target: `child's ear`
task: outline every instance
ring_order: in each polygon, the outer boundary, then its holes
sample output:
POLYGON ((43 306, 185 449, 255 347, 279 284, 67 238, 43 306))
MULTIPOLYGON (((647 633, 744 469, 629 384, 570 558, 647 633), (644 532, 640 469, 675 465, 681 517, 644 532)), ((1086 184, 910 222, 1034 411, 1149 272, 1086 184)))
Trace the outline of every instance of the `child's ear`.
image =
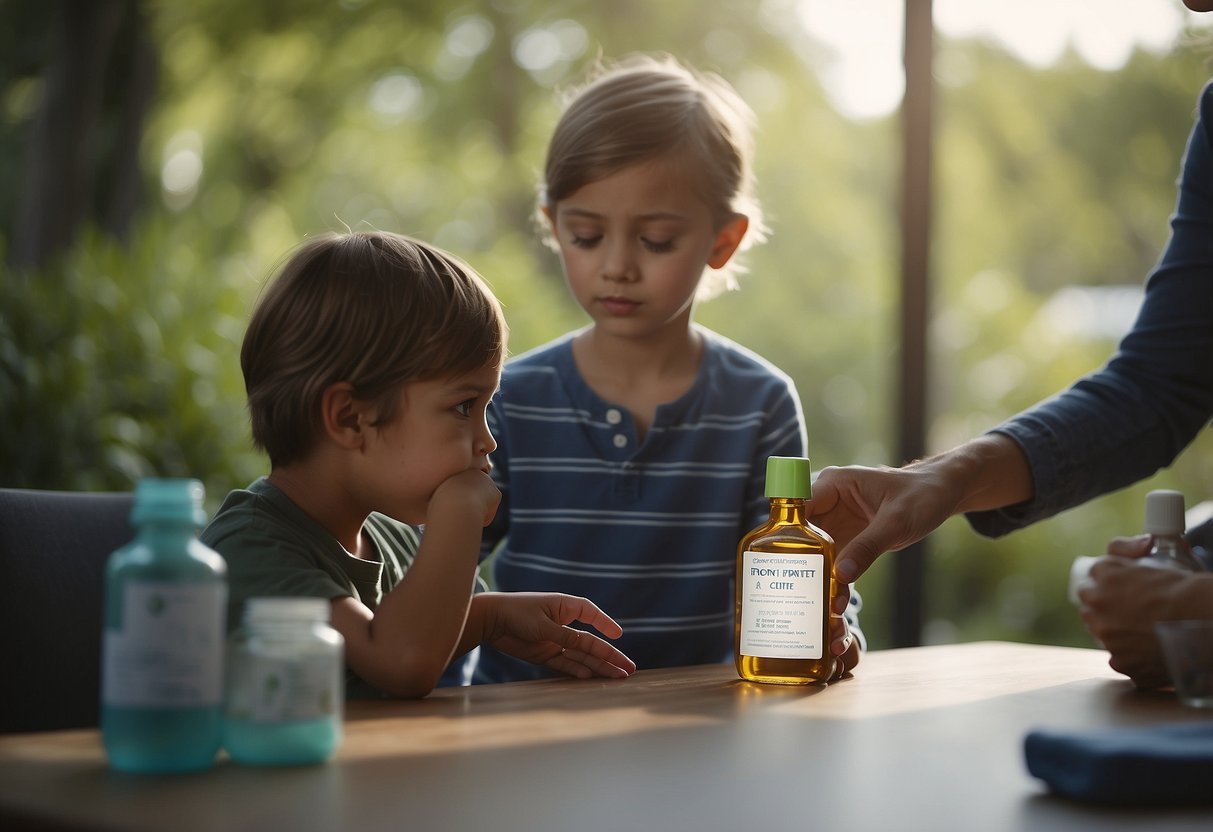
POLYGON ((365 427, 369 424, 368 404, 355 397, 353 385, 347 382, 338 382, 327 388, 323 393, 321 403, 323 429, 329 438, 343 448, 354 449, 361 447, 366 437, 365 427))
POLYGON ((715 269, 719 269, 726 265, 740 245, 748 229, 748 217, 741 214, 734 214, 725 224, 718 229, 707 264, 715 269))

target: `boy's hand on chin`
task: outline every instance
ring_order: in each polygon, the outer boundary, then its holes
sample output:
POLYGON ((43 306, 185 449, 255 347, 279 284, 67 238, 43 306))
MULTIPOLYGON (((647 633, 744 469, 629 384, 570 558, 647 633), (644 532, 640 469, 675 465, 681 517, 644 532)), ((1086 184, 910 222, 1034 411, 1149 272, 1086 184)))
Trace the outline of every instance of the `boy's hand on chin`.
POLYGON ((489 525, 495 515, 501 500, 501 492, 486 472, 476 469, 467 469, 449 478, 438 486, 431 498, 427 521, 431 523, 434 516, 447 512, 458 512, 459 516, 481 517, 481 526, 489 525))

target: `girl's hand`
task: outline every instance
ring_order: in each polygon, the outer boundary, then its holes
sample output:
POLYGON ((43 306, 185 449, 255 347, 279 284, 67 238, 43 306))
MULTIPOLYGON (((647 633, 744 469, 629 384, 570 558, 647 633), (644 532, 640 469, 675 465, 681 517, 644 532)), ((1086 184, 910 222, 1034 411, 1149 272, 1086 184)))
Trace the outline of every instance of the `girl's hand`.
POLYGON ((575 621, 586 623, 611 638, 622 636, 622 628, 596 605, 584 598, 564 594, 511 592, 507 593, 484 593, 474 598, 474 603, 486 604, 484 640, 500 651, 524 660, 543 665, 555 671, 579 678, 601 677, 624 678, 635 672, 636 664, 619 650, 594 634, 565 626, 575 621))

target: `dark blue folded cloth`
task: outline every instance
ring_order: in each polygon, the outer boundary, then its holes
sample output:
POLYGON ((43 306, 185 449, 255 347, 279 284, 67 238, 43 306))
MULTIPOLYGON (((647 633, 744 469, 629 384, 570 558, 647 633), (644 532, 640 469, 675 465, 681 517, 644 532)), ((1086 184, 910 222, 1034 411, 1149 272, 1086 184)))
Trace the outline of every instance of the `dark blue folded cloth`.
POLYGON ((1047 783, 1054 792, 1076 799, 1108 804, 1169 805, 1213 804, 1213 721, 1162 724, 1154 726, 1084 730, 1033 730, 1025 738, 1025 755, 1029 772, 1047 783))

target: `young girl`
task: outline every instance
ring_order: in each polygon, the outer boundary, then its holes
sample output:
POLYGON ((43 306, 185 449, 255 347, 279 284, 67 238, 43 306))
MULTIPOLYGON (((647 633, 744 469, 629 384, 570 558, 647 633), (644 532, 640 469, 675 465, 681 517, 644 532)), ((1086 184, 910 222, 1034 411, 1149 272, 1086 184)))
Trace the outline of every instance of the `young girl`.
MULTIPOLYGON (((695 303, 734 285, 729 267, 735 254, 765 235, 759 207, 753 195, 749 109, 723 79, 687 69, 673 60, 638 56, 607 69, 580 91, 563 114, 550 141, 539 208, 561 257, 568 286, 593 323, 508 362, 488 417, 497 442, 493 474, 504 500, 483 538, 483 555, 496 551, 491 570, 497 589, 566 592, 593 597, 616 615, 624 631, 618 645, 642 668, 728 661, 732 656, 735 546, 742 535, 769 515, 763 480, 768 455, 805 456, 807 434, 793 381, 766 360, 691 321, 695 303)), ((535 676, 534 669, 482 647, 476 681, 498 681, 535 676)), ((858 647, 839 619, 830 649, 854 665, 858 647)))

